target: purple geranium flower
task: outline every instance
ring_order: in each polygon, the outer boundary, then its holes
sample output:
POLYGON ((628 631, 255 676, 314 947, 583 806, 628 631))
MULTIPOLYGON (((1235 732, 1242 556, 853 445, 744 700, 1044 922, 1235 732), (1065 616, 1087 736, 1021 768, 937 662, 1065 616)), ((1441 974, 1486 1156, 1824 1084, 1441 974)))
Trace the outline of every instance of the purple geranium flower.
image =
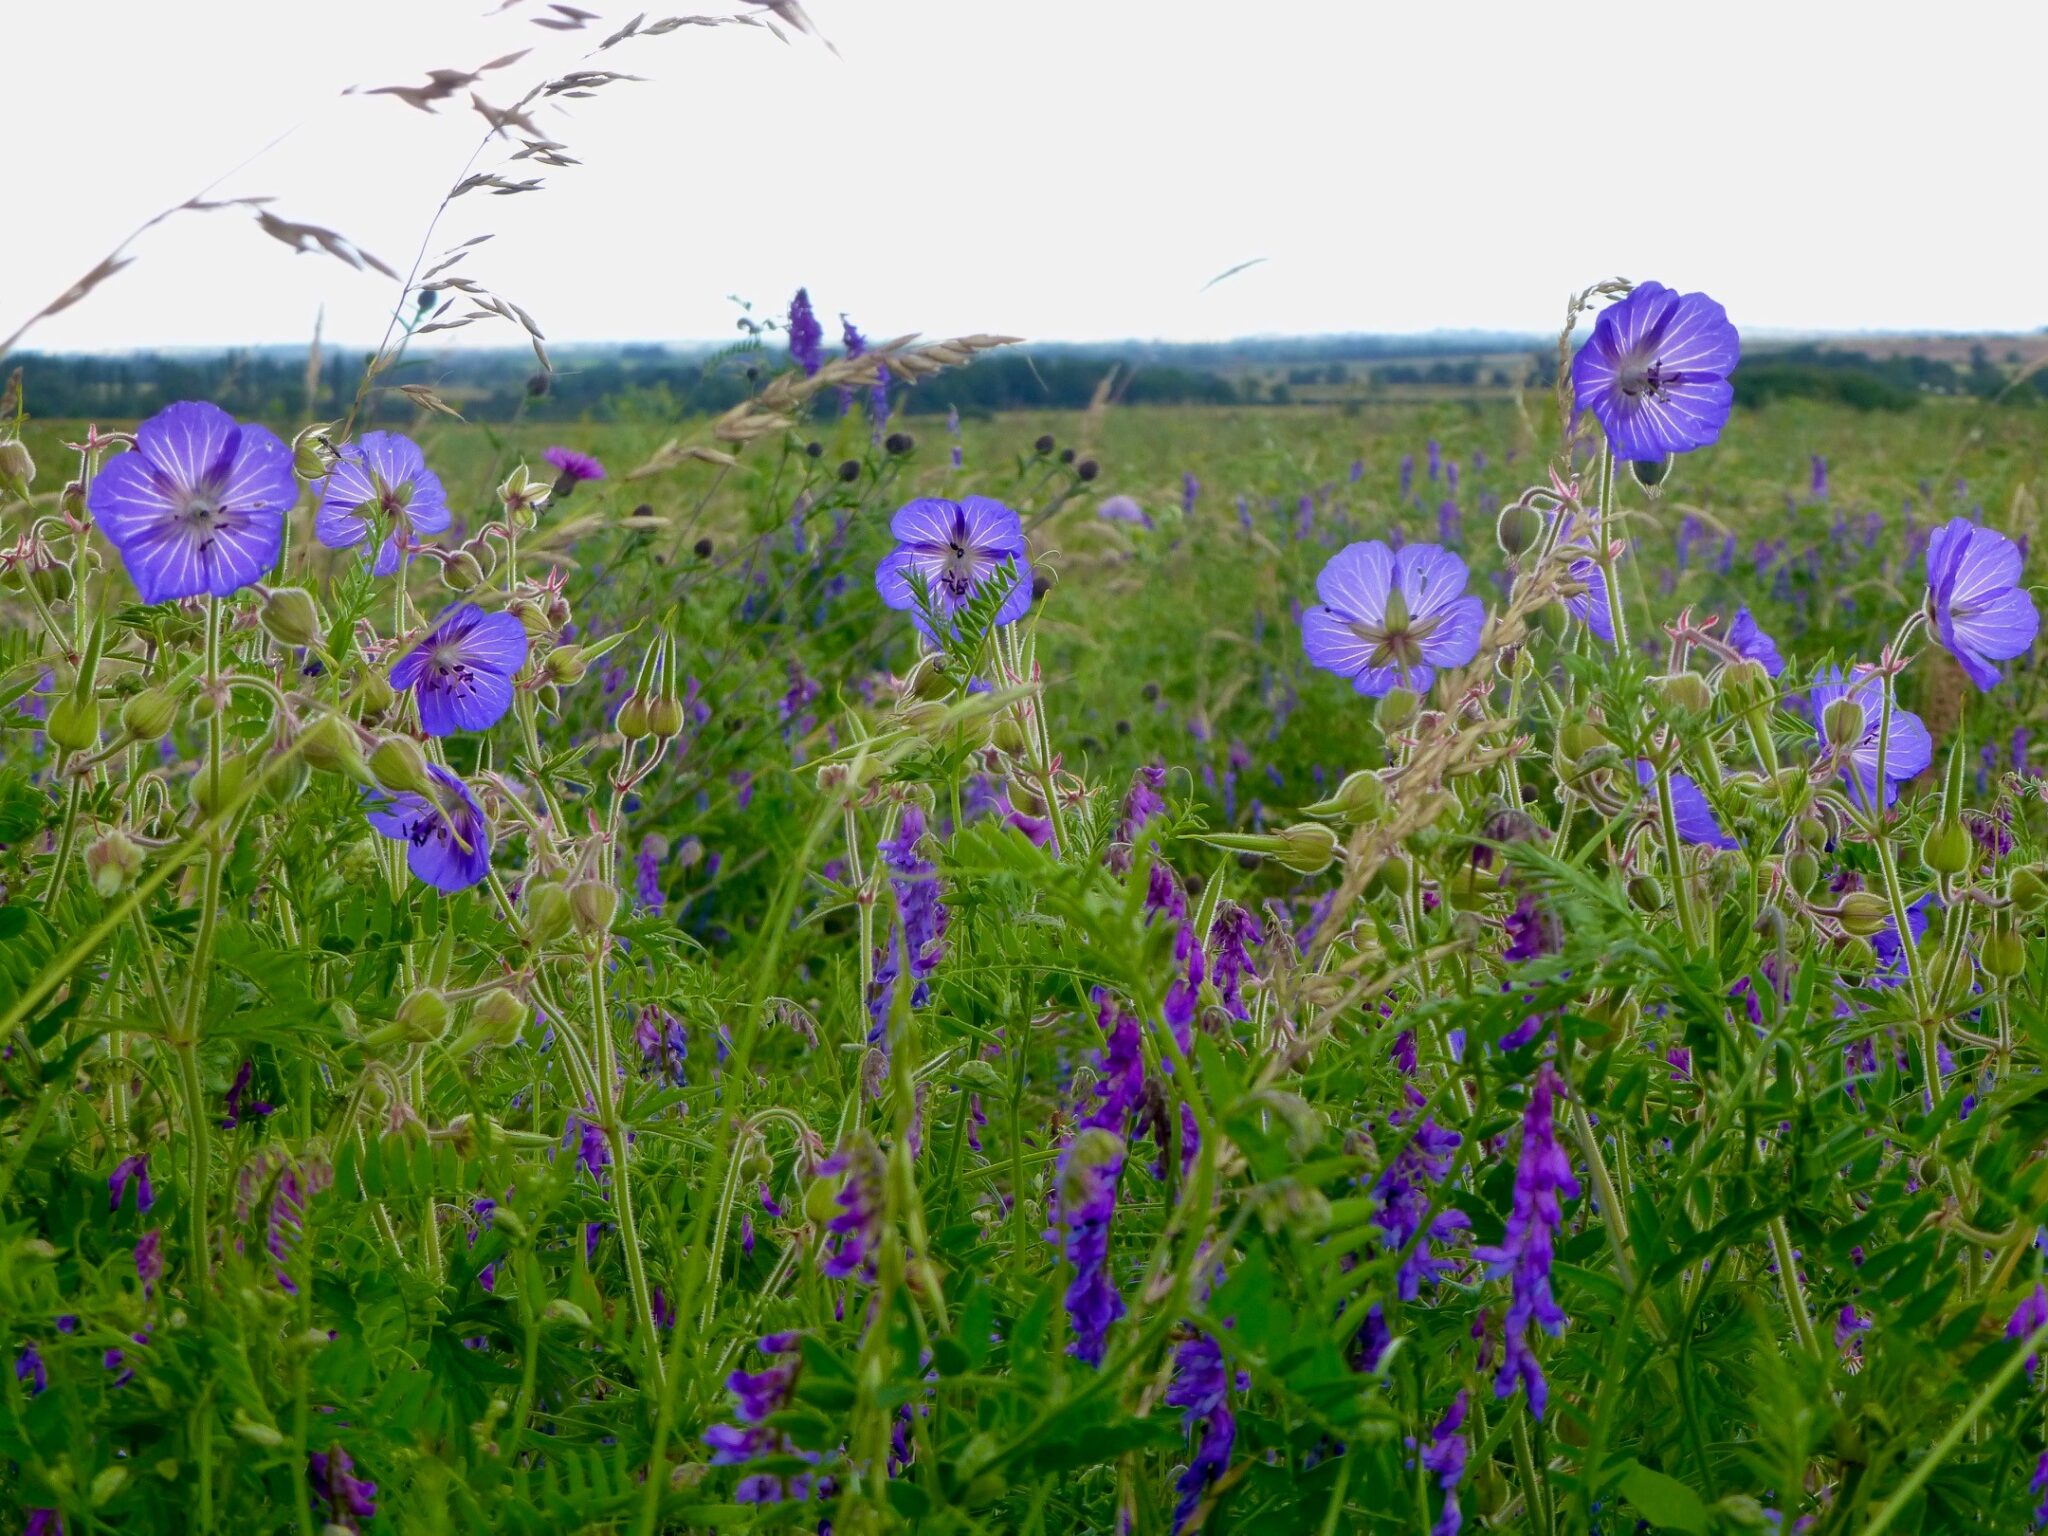
POLYGON ((1304 647, 1312 664, 1351 680, 1357 693, 1378 698, 1398 686, 1425 693, 1439 668, 1462 666, 1476 655, 1485 611, 1480 599, 1465 595, 1467 568, 1458 556, 1431 544, 1405 545, 1398 552, 1377 541, 1351 544, 1332 557, 1316 579, 1321 602, 1305 611, 1301 620, 1304 647))
POLYGON ((2021 582, 2023 557, 2019 547, 2007 536, 1959 517, 1932 531, 1927 548, 1928 613, 1940 640, 1980 689, 1989 691, 2002 677, 1994 663, 2018 657, 2032 645, 2039 627, 2039 614, 2021 582))
POLYGON ((807 376, 815 375, 822 365, 822 328, 816 317, 806 288, 799 288, 792 299, 788 313, 787 330, 790 355, 807 376))
POLYGON ((527 661, 529 645, 525 626, 510 613, 488 613, 465 601, 447 608, 419 644, 390 669, 392 686, 415 691, 422 729, 430 736, 445 736, 461 730, 488 730, 507 712, 513 700, 513 677, 527 661))
POLYGON ((1032 579, 1028 548, 1017 512, 987 497, 969 496, 957 501, 921 497, 904 505, 892 517, 891 532, 900 545, 877 566, 876 586, 887 607, 912 613, 921 632, 932 634, 918 603, 912 575, 922 578, 933 614, 949 622, 991 579, 1008 582, 1006 595, 993 620, 998 626, 1012 622, 1024 615, 1031 601, 1032 579))
POLYGON ((490 833, 481 808, 465 784, 451 772, 436 765, 428 765, 434 784, 433 798, 407 792, 371 806, 366 813, 372 827, 387 838, 409 842, 408 865, 414 876, 434 889, 451 894, 479 884, 490 870, 490 833))
POLYGON ((543 455, 544 459, 559 472, 555 488, 558 494, 566 495, 576 484, 606 479, 608 473, 601 461, 591 455, 558 445, 547 448, 543 455))
POLYGON ((1721 305, 1701 293, 1681 294, 1658 283, 1648 281, 1599 315, 1590 338, 1572 361, 1572 384, 1577 405, 1595 415, 1616 456, 1644 462, 1710 445, 1717 438, 1733 404, 1733 388, 1728 379, 1740 358, 1739 336, 1721 305))
POLYGON ((1745 606, 1739 608, 1726 637, 1726 643, 1744 658, 1759 663, 1768 676, 1775 679, 1782 673, 1784 662, 1773 638, 1758 627, 1750 610, 1745 606))
POLYGON ((1098 517, 1105 520, 1138 524, 1149 528, 1153 526, 1152 521, 1137 501, 1129 495, 1119 493, 1104 498, 1097 506, 1098 517))
MULTIPOLYGON (((1825 713, 1829 705, 1845 697, 1854 699, 1863 713, 1863 733, 1853 746, 1839 753, 1842 777, 1855 804, 1867 810, 1876 797, 1877 764, 1886 682, 1875 671, 1861 671, 1846 679, 1838 668, 1831 668, 1814 683, 1808 698, 1809 714, 1823 748, 1827 746, 1825 713)), ((1892 709, 1889 738, 1885 750, 1883 803, 1888 807, 1896 797, 1898 784, 1915 778, 1932 764, 1932 739, 1920 717, 1896 706, 1892 709)))
MULTIPOLYGON (((1694 780, 1682 772, 1673 769, 1671 776, 1671 786, 1676 825, 1680 839, 1687 844, 1733 850, 1740 845, 1723 830, 1705 795, 1694 780)), ((1635 767, 1639 784, 1647 788, 1655 783, 1655 769, 1648 761, 1639 759, 1635 767)))
POLYGON ((206 595, 225 596, 262 578, 273 567, 281 550, 285 517, 299 496, 289 448, 265 426, 238 423, 217 405, 182 401, 167 407, 137 428, 135 449, 106 463, 92 482, 88 502, 92 515, 120 555, 144 603, 206 595))
POLYGON ((397 569, 399 549, 410 533, 438 533, 450 526, 451 514, 440 478, 426 467, 422 451, 413 440, 395 433, 372 431, 339 449, 335 469, 317 486, 320 496, 314 528, 320 543, 334 549, 351 548, 373 532, 385 532, 377 556, 374 574, 386 575, 397 569))
POLYGON ((148 1169, 147 1155, 138 1153, 121 1160, 114 1169, 108 1180, 110 1193, 109 1211, 118 1211, 123 1203, 127 1189, 132 1181, 137 1189, 136 1207, 138 1214, 146 1214, 154 1202, 154 1192, 148 1169))
POLYGON ((1528 1340, 1532 1322, 1555 1337, 1567 1320, 1551 1291, 1551 1273, 1555 1234, 1562 1221, 1560 1196, 1576 1198, 1580 1192, 1567 1155, 1557 1141, 1554 1113, 1554 1097, 1564 1085, 1548 1062, 1539 1067, 1525 1114, 1511 1210, 1501 1245, 1475 1248, 1474 1253, 1495 1276, 1508 1275, 1512 1290, 1503 1328, 1504 1356, 1495 1384, 1498 1397, 1511 1397, 1518 1382, 1526 1388, 1531 1412, 1540 1421, 1547 1405, 1547 1384, 1528 1340))

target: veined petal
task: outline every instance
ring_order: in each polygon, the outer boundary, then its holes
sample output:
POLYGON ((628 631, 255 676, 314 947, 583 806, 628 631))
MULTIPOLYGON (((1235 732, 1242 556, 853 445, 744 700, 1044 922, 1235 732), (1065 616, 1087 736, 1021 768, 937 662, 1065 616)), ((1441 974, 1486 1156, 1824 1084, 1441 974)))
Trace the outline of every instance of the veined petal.
POLYGON ((1485 605, 1478 597, 1468 595, 1456 599, 1439 611, 1436 626, 1421 640, 1420 648, 1423 659, 1435 667, 1457 667, 1469 663, 1477 653, 1486 617, 1485 605))
POLYGON ((1352 543, 1330 558, 1317 577, 1317 593, 1323 604, 1349 620, 1376 626, 1384 623, 1393 574, 1393 553, 1382 541, 1352 543))
POLYGON ((967 547, 997 555, 1025 556, 1027 547, 1018 513, 1002 503, 983 496, 967 496, 958 503, 965 527, 967 547))
POLYGON ((1360 637, 1349 623, 1326 606, 1312 606, 1304 612, 1301 623, 1304 650, 1311 664, 1345 678, 1354 677, 1366 666, 1374 648, 1372 643, 1360 637))
POLYGON ((1412 618, 1418 621, 1434 617, 1445 610, 1464 593, 1468 577, 1466 564, 1455 554, 1435 544, 1405 545, 1395 554, 1392 581, 1401 592, 1412 618))
POLYGON ((918 498, 907 503, 895 512, 890 523, 891 534, 900 544, 918 544, 944 548, 955 536, 961 513, 959 505, 949 500, 933 498, 918 498))

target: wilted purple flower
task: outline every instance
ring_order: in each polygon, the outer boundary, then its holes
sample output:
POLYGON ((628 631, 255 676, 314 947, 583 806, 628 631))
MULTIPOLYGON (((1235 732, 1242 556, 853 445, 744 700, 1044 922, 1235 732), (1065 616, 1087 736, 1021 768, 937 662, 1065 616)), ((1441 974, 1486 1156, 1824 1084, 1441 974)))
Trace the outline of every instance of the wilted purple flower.
MULTIPOLYGON (((1861 671, 1845 679, 1838 668, 1831 668, 1814 683, 1808 698, 1808 713, 1824 750, 1827 745, 1826 711, 1837 699, 1852 698, 1861 709, 1864 730, 1853 746, 1837 753, 1843 779, 1858 807, 1869 810, 1878 793, 1876 783, 1886 681, 1874 671, 1861 671)), ((1888 807, 1896 797, 1898 784, 1911 780, 1931 765, 1932 739, 1920 717, 1894 705, 1885 752, 1883 802, 1888 807)))
POLYGON ((1647 462, 1712 444, 1733 407, 1733 388, 1728 379, 1740 358, 1739 336, 1721 305, 1700 293, 1680 294, 1656 282, 1645 282, 1599 315, 1590 338, 1573 359, 1571 374, 1576 404, 1596 417, 1617 457, 1647 462))
POLYGON ((26 1385, 29 1396, 33 1397, 47 1390, 48 1382, 46 1365, 33 1341, 25 1344, 17 1357, 14 1368, 16 1379, 26 1385))
MULTIPOLYGON (((1737 842, 1723 831, 1704 793, 1691 777, 1674 769, 1671 773, 1671 790, 1676 826, 1680 839, 1687 844, 1724 849, 1738 848, 1737 842)), ((1636 769, 1639 785, 1647 788, 1655 783, 1656 771, 1649 761, 1638 759, 1636 769)))
POLYGON ((315 517, 315 536, 329 549, 351 548, 373 534, 381 534, 374 574, 386 575, 397 569, 399 549, 412 533, 439 533, 450 526, 451 513, 441 481, 426 465, 422 451, 413 440, 393 432, 371 431, 339 449, 334 469, 315 488, 320 498, 315 517))
POLYGON ((878 1041, 885 1036, 897 985, 906 956, 912 988, 908 1004, 915 1009, 929 1002, 929 980, 944 955, 944 937, 949 919, 935 865, 920 852, 926 829, 924 811, 913 803, 904 807, 895 837, 882 843, 879 850, 896 900, 899 924, 878 953, 870 998, 871 1040, 878 1041))
POLYGON ((1197 1333, 1180 1343, 1175 1354, 1175 1374, 1165 1396, 1167 1405, 1184 1408, 1184 1427, 1191 1436, 1199 1435, 1188 1464, 1176 1481, 1177 1494, 1173 1530, 1177 1534, 1185 1528, 1206 1489, 1227 1471, 1235 1437, 1235 1419, 1229 1404, 1229 1374, 1217 1341, 1206 1333, 1197 1333))
MULTIPOLYGON (((1470 1219, 1461 1209, 1445 1208, 1430 1214, 1434 1187, 1448 1175, 1461 1136, 1425 1115, 1397 1155, 1379 1172, 1372 1189, 1378 1208, 1375 1218, 1389 1252, 1404 1253, 1397 1277, 1398 1293, 1404 1301, 1416 1300, 1425 1284, 1437 1284, 1453 1262, 1431 1252, 1431 1244, 1449 1244, 1470 1227, 1470 1219)), ((1396 1112, 1397 1125, 1405 1112, 1396 1112)))
POLYGON ((555 488, 557 495, 566 495, 579 483, 607 479, 607 472, 603 463, 592 455, 558 445, 547 448, 543 455, 544 459, 559 472, 555 488))
POLYGON ((373 1519, 376 1513, 375 1502, 376 1484, 354 1476, 354 1464, 346 1450, 336 1443, 328 1452, 312 1452, 308 1459, 308 1485, 312 1492, 326 1502, 329 1522, 352 1531, 358 1529, 357 1522, 373 1519))
POLYGON ((947 624, 992 580, 1007 583, 1004 599, 993 617, 996 625, 1008 624, 1023 616, 1031 601, 1032 577, 1027 544, 1017 512, 987 497, 970 496, 957 501, 921 497, 906 504, 892 517, 891 530, 899 545, 877 568, 876 585, 886 607, 912 613, 919 630, 935 639, 918 602, 912 575, 922 580, 932 613, 947 624))
POLYGON ((136 1209, 139 1214, 146 1214, 154 1203, 154 1192, 148 1169, 147 1154, 138 1153, 121 1160, 114 1169, 109 1178, 110 1201, 109 1211, 118 1211, 122 1206, 128 1186, 133 1183, 137 1188, 136 1209))
POLYGON ((444 894, 465 890, 482 882, 490 871, 490 831, 480 806, 466 785, 449 770, 431 764, 428 771, 433 783, 433 799, 409 792, 369 804, 365 815, 373 828, 387 838, 406 842, 408 866, 415 878, 444 894))
POLYGON ((807 377, 816 374, 822 365, 822 328, 816 317, 806 288, 799 288, 791 301, 787 321, 787 332, 790 355, 807 377))
POLYGON ((261 1118, 273 1114, 273 1106, 263 1101, 243 1102, 252 1081, 253 1065, 249 1059, 243 1058, 233 1083, 225 1096, 226 1113, 221 1123, 222 1130, 233 1130, 240 1124, 243 1117, 261 1118))
POLYGON ((1539 1066, 1524 1118, 1512 1207, 1501 1244, 1473 1249, 1495 1278, 1508 1275, 1512 1287, 1503 1326, 1504 1356, 1495 1391, 1503 1399, 1512 1395, 1518 1382, 1525 1386, 1532 1414, 1540 1421, 1547 1405, 1547 1384, 1532 1348, 1529 1333, 1532 1322, 1554 1337, 1568 1320, 1550 1290, 1554 1237, 1562 1218, 1560 1196, 1576 1198, 1580 1192, 1568 1158, 1557 1139, 1553 1113, 1554 1097, 1564 1084, 1548 1061, 1539 1066))
POLYGON ((178 402, 138 426, 135 448, 108 461, 93 479, 87 499, 92 516, 118 552, 144 603, 153 603, 208 594, 223 597, 266 576, 281 552, 285 517, 299 497, 290 448, 264 426, 238 423, 221 408, 206 402, 178 402))
POLYGON ((2019 547, 2008 536, 1959 517, 1932 531, 1927 549, 1928 615, 1942 643, 1982 691, 1994 687, 2002 675, 1994 663, 2018 657, 2032 645, 2039 627, 2039 613, 2022 583, 2023 557, 2019 547))
POLYGON ((164 1268, 160 1229, 152 1228, 145 1232, 134 1246, 133 1257, 139 1281, 146 1296, 153 1295, 156 1286, 162 1279, 164 1268))
POLYGON ((1749 608, 1739 607, 1726 637, 1726 643, 1744 658, 1759 663, 1768 676, 1775 679, 1782 673, 1784 662, 1773 638, 1758 627, 1749 608))
POLYGON ((1395 552, 1381 541, 1354 543, 1335 554, 1316 579, 1321 603, 1306 610, 1301 619, 1304 646, 1310 663, 1350 680, 1359 694, 1378 698, 1398 686, 1426 693, 1438 668, 1462 666, 1476 654, 1485 611, 1480 600, 1464 594, 1468 570, 1461 559, 1436 545, 1409 545, 1395 552))
POLYGON ((1457 1536, 1462 1527, 1462 1515, 1457 1494, 1466 1466, 1468 1449, 1465 1438, 1460 1432, 1467 1413, 1468 1395, 1461 1390, 1446 1413, 1433 1429, 1431 1445, 1420 1453, 1424 1468, 1436 1477, 1443 1497, 1438 1517, 1432 1528, 1432 1536, 1457 1536))
POLYGON ((529 647, 526 629, 519 619, 508 613, 487 613, 472 603, 460 602, 445 610, 419 644, 390 669, 392 687, 414 690, 422 729, 428 736, 448 736, 456 731, 487 731, 511 708, 514 692, 512 678, 526 663, 529 647))
POLYGON ((829 1278, 841 1279, 858 1273, 871 1280, 874 1274, 874 1252, 881 1235, 884 1166, 881 1151, 864 1132, 842 1146, 840 1150, 818 1167, 821 1176, 843 1175, 842 1186, 835 1200, 840 1212, 826 1222, 827 1241, 821 1272, 829 1278))
POLYGON ((1125 1159, 1125 1144, 1117 1134, 1095 1127, 1083 1128, 1061 1153, 1050 1215, 1055 1229, 1047 1235, 1059 1244, 1061 1258, 1076 1270, 1064 1297, 1074 1336, 1068 1352, 1087 1365, 1101 1365, 1109 1327, 1125 1313, 1125 1304, 1108 1272, 1110 1226, 1116 1210, 1117 1187, 1125 1159))

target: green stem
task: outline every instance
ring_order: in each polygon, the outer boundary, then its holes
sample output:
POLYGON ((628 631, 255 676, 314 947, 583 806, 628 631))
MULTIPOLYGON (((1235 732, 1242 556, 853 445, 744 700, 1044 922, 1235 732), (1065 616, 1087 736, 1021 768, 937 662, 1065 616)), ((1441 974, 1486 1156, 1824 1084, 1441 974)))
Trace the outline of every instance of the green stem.
POLYGON ((588 966, 589 998, 594 1034, 599 1112, 611 1154, 615 1202, 636 1315, 636 1331, 642 1332, 648 1356, 651 1378, 658 1391, 663 1385, 663 1360, 633 1203, 627 1139, 617 1109, 615 1051, 605 995, 603 948, 592 946, 588 966))
POLYGON ((1778 1268, 1783 1297, 1801 1347, 1813 1358, 1821 1359, 1820 1348, 1797 1271, 1796 1260, 1785 1218, 1780 1214, 1769 1221, 1769 1233, 1778 1268))
POLYGON ((1681 930, 1688 944, 1698 945, 1700 935, 1687 879, 1682 842, 1678 831, 1669 764, 1658 767, 1656 775, 1662 836, 1681 930))

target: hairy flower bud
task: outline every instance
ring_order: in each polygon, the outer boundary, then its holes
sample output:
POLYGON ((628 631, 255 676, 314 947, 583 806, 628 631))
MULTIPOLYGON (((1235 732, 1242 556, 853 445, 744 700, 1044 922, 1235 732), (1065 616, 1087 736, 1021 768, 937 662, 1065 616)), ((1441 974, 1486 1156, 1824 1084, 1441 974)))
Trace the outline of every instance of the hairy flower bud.
POLYGON ((679 735, 683 729, 684 715, 681 701, 671 694, 659 695, 649 703, 647 713, 648 733, 660 739, 670 739, 679 735))
POLYGON ((112 829, 89 845, 85 855, 86 867, 95 890, 102 898, 111 900, 131 887, 144 862, 143 850, 120 829, 112 829))
POLYGON ((611 885, 594 878, 585 878, 575 882, 568 890, 569 903, 578 932, 587 940, 594 940, 609 932, 618 907, 618 893, 611 885))
POLYGON ((421 987, 408 994, 402 1001, 397 1011, 396 1022, 406 1038, 417 1043, 425 1043, 439 1039, 446 1029, 449 1021, 449 1006, 443 994, 432 987, 421 987))
POLYGON ((517 598, 508 604, 506 610, 521 622, 530 640, 549 639, 555 633, 555 627, 550 621, 544 608, 529 598, 517 598))
POLYGON ((391 794, 412 794, 432 796, 433 784, 425 757, 417 743, 404 736, 388 736, 381 741, 368 757, 368 768, 377 785, 391 794))
POLYGON ((1845 695, 1829 703, 1823 711, 1823 726, 1825 737, 1829 745, 1839 750, 1846 750, 1859 744, 1864 736, 1867 722, 1862 704, 1852 695, 1845 695))
POLYGON ((460 1057, 480 1048, 506 1049, 515 1044, 530 1014, 529 1006, 510 990, 500 987, 488 991, 474 1006, 468 1026, 453 1046, 454 1053, 460 1057))
POLYGON ((1304 807, 1306 814, 1335 818, 1354 825, 1374 821, 1385 811, 1389 798, 1385 783, 1374 770, 1354 770, 1341 781, 1335 793, 1326 799, 1304 807))
POLYGON ((1867 974, 1876 964, 1875 952, 1867 938, 1851 937, 1841 943, 1837 951, 1837 965, 1844 974, 1855 975, 1867 974))
POLYGON ((1662 699, 1673 708, 1687 713, 1700 714, 1710 709, 1713 701, 1712 692, 1705 677, 1695 672, 1681 671, 1660 676, 1655 681, 1654 686, 1662 699))
POLYGON ((1536 547, 1545 530, 1545 518, 1537 509, 1517 501, 1502 510, 1496 525, 1497 540, 1503 552, 1512 559, 1521 556, 1536 547))
POLYGON ((1368 883, 1368 892, 1399 897, 1405 894, 1410 884, 1411 872, 1407 859, 1395 853, 1387 857, 1379 866, 1368 883))
POLYGON ((135 740, 152 741, 158 740, 168 733, 175 721, 177 709, 177 699, 165 689, 147 688, 125 700, 120 713, 120 721, 124 734, 135 740))
POLYGON ((1866 938, 1873 936, 1883 930, 1891 915, 1889 904, 1885 897, 1875 892, 1857 891, 1845 894, 1838 905, 1837 916, 1844 930, 1852 936, 1866 938))
POLYGON ((311 481, 324 478, 333 471, 339 456, 332 439, 338 424, 331 422, 313 423, 303 429, 292 439, 293 471, 302 480, 311 481))
POLYGON ((248 759, 242 756, 223 756, 217 773, 210 764, 203 765, 191 776, 189 792, 192 804, 206 818, 218 817, 236 798, 244 781, 248 759))
POLYGON ((11 436, 0 437, 0 489, 5 489, 21 500, 28 500, 36 471, 34 460, 23 443, 11 436))
POLYGON ((369 670, 358 679, 353 692, 353 696, 365 718, 379 716, 391 708, 397 697, 386 675, 382 671, 369 670))
POLYGON ((1660 883, 1654 876, 1647 873, 1638 873, 1629 879, 1626 886, 1626 893, 1630 901, 1638 910, 1648 913, 1661 911, 1665 903, 1665 893, 1660 883))
POLYGON ((2022 866, 2013 872, 2009 893, 2014 905, 2022 912, 2033 915, 2048 907, 2048 866, 2036 865, 2022 866))
POLYGON ((1375 707, 1375 721, 1383 733, 1400 730, 1414 720, 1421 702, 1420 697, 1414 690, 1396 686, 1380 697, 1375 707))
POLYGON ((1328 868, 1338 855, 1340 846, 1335 833, 1325 824, 1318 822, 1303 822, 1288 827, 1274 835, 1283 848, 1275 856, 1278 863, 1299 874, 1314 875, 1328 868))
POLYGON ((485 573, 478 559, 464 547, 441 562, 441 578, 444 586, 455 592, 467 592, 479 586, 485 580, 485 573))
POLYGON ((529 884, 525 894, 526 916, 526 934, 530 942, 537 946, 544 945, 560 937, 568 931, 575 917, 567 894, 560 882, 547 880, 529 884))
POLYGON ((267 633, 280 644, 289 647, 311 646, 321 637, 319 609, 310 593, 298 588, 278 588, 266 592, 259 614, 260 622, 267 633))
POLYGON ((543 664, 544 674, 551 683, 563 686, 571 686, 581 681, 589 669, 586 654, 581 646, 567 645, 550 651, 543 664))
POLYGON ((1950 877, 1959 875, 1969 868, 1972 860, 1973 840, 1966 825, 1959 818, 1945 817, 1933 823, 1923 837, 1920 851, 1923 864, 1933 875, 1950 877))
POLYGON ((97 695, 66 694, 54 703, 44 724, 45 733, 52 744, 67 752, 85 751, 97 745, 100 733, 101 713, 97 695))
POLYGON ((648 700, 637 692, 628 696, 616 714, 614 725, 620 735, 629 741, 638 740, 650 735, 652 706, 648 700))
POLYGON ((2001 919, 1981 943, 1979 961, 1985 973, 1999 980, 2010 980, 2024 972, 2026 961, 2026 945, 2007 920, 2001 919))
POLYGON ((1783 866, 1785 878, 1793 889, 1804 895, 1813 891, 1820 878, 1820 863, 1815 854, 1802 846, 1787 856, 1783 866))
POLYGON ((367 773, 355 731, 337 716, 323 715, 311 722, 299 735, 300 760, 316 771, 339 773, 361 782, 367 773))

